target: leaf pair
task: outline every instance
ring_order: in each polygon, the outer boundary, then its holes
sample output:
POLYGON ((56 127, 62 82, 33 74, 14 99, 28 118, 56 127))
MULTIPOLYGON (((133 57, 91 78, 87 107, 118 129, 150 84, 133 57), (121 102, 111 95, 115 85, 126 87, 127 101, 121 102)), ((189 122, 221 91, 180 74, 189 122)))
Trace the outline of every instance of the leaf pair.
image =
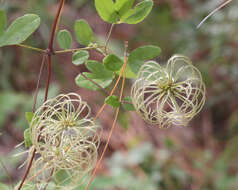
POLYGON ((153 5, 153 1, 151 0, 145 0, 139 3, 133 8, 132 7, 134 3, 134 0, 117 0, 114 4, 114 0, 95 0, 95 6, 98 13, 103 20, 110 23, 119 23, 136 24, 144 20, 148 15, 152 9, 153 5))
MULTIPOLYGON (((94 35, 92 30, 89 24, 83 19, 79 19, 81 20, 77 20, 74 25, 74 30, 77 42, 82 45, 87 46, 92 42, 94 41, 94 35)), ((64 29, 65 30, 60 30, 57 36, 57 40, 59 45, 62 49, 68 49, 71 47, 72 41, 72 36, 70 32, 68 30, 64 29)))
POLYGON ((27 14, 23 16, 18 18, 14 21, 11 24, 7 29, 6 31, 4 30, 6 26, 7 18, 6 20, 6 15, 4 11, 0 10, 0 47, 1 47, 9 45, 14 45, 19 44, 26 40, 39 26, 40 24, 40 19, 38 15, 32 14, 27 14))

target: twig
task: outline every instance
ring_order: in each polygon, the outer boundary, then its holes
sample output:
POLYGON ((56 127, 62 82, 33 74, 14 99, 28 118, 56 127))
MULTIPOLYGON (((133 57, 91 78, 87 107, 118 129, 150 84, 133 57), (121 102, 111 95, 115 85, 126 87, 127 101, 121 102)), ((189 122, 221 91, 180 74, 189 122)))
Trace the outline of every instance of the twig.
POLYGON ((22 44, 17 44, 14 46, 17 46, 29 49, 43 53, 47 52, 45 51, 47 50, 45 50, 38 48, 26 45, 22 44))
MULTIPOLYGON (((51 32, 50 40, 49 42, 48 49, 46 51, 48 55, 48 73, 46 86, 44 102, 47 101, 48 97, 49 86, 51 75, 51 56, 54 54, 53 49, 53 45, 56 28, 58 21, 59 23, 59 18, 64 4, 65 0, 60 0, 60 4, 54 21, 51 32)), ((18 190, 20 190, 22 187, 27 177, 29 172, 32 165, 33 160, 36 153, 36 149, 34 147, 34 149, 31 156, 29 163, 26 169, 25 173, 21 182, 18 188, 18 190)))
POLYGON ((108 96, 110 95, 107 93, 107 92, 101 85, 89 78, 81 72, 80 74, 87 80, 94 84, 95 85, 102 90, 105 95, 108 96))
POLYGON ((40 71, 38 77, 37 84, 34 96, 33 105, 32 110, 33 114, 35 111, 36 103, 39 90, 39 85, 41 77, 45 62, 46 57, 44 54, 41 64, 40 71))
POLYGON ((228 0, 223 3, 209 14, 209 15, 204 18, 197 27, 197 29, 201 27, 202 24, 211 16, 224 7, 231 2, 232 2, 232 0, 228 0))
POLYGON ((112 33, 113 28, 115 24, 113 24, 115 23, 111 24, 109 32, 106 40, 105 47, 105 52, 107 53, 109 41, 112 33))

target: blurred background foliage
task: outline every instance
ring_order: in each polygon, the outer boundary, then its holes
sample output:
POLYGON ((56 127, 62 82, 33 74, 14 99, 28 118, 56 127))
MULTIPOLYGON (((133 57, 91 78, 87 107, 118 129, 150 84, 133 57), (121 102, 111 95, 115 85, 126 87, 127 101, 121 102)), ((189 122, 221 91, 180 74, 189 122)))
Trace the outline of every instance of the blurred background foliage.
MULTIPOLYGON (((238 10, 238 2, 234 1, 210 18, 200 29, 195 28, 203 18, 223 1, 219 0, 155 0, 152 12, 146 20, 137 25, 127 25, 123 24, 116 26, 113 32, 111 42, 111 48, 119 54, 123 52, 123 41, 129 40, 129 51, 141 45, 151 44, 160 46, 163 51, 158 61, 163 63, 173 54, 183 54, 191 58, 194 64, 202 73, 207 89, 207 99, 205 107, 187 128, 171 128, 167 130, 162 130, 157 127, 148 126, 133 112, 121 112, 118 124, 103 163, 90 189, 156 190, 238 190, 238 184, 238 89, 238 10)), ((26 156, 14 157, 17 152, 24 151, 24 147, 13 148, 23 140, 23 131, 27 126, 24 113, 31 110, 36 83, 41 61, 41 54, 16 47, 5 47, 0 49, 0 153, 1 165, 5 165, 9 175, 2 166, 0 169, 0 181, 7 184, 19 181, 24 171, 18 168, 26 156)), ((26 13, 37 13, 42 20, 39 30, 29 39, 24 43, 44 49, 48 43, 50 27, 57 9, 57 0, 5 0, 5 4, 1 1, 0 8, 7 12, 8 24, 17 17, 26 13)), ((91 105, 94 115, 103 102, 103 95, 99 92, 92 92, 84 89, 80 89, 75 85, 74 80, 78 73, 85 70, 84 66, 77 67, 72 64, 70 54, 54 56, 53 65, 53 77, 49 96, 53 96, 61 92, 68 92, 73 91, 80 94, 91 105)), ((97 36, 97 41, 103 41, 110 26, 102 21, 96 13, 92 0, 67 0, 63 14, 60 28, 73 31, 73 24, 76 19, 83 18, 89 22, 97 36)), ((107 108, 100 119, 104 132, 102 136, 102 148, 105 143, 112 123, 113 113, 111 108, 107 108)), ((40 84, 41 89, 39 94, 38 105, 42 104, 46 75, 45 69, 40 84)), ((90 52, 91 58, 101 60, 101 56, 94 52, 90 52)), ((125 94, 129 95, 131 81, 128 80, 125 94)), ((59 48, 56 42, 55 49, 59 48)), ((74 47, 78 47, 75 42, 74 47)), ((0 189, 4 188, 3 184, 0 189)))

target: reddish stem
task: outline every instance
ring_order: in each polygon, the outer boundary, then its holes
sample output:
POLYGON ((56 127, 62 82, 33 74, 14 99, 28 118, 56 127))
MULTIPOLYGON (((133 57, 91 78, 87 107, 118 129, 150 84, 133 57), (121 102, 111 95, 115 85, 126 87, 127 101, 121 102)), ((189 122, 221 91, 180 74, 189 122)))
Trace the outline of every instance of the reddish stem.
MULTIPOLYGON (((46 87, 45 94, 44 102, 47 101, 48 97, 49 86, 50 82, 51 74, 51 57, 54 53, 53 46, 54 38, 58 21, 60 16, 61 11, 63 7, 65 0, 60 0, 60 4, 52 27, 51 32, 50 40, 48 45, 48 49, 46 51, 48 55, 48 71, 46 87)), ((28 175, 31 168, 34 157, 36 153, 36 149, 34 148, 29 162, 22 180, 17 190, 21 190, 22 187, 28 175)))

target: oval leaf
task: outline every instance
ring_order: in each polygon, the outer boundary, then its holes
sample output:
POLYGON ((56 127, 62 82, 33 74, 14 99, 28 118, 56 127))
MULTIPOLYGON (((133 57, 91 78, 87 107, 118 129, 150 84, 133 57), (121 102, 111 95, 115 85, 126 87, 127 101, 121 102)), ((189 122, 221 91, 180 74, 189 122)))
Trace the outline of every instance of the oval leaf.
POLYGON ((120 58, 113 54, 109 54, 111 55, 106 56, 103 61, 105 68, 111 71, 116 71, 120 70, 123 64, 123 62, 120 58))
POLYGON ((65 49, 69 49, 72 43, 72 38, 71 34, 68 30, 64 29, 65 30, 61 30, 58 32, 57 39, 58 43, 60 47, 60 48, 65 49))
POLYGON ((90 26, 85 20, 81 19, 75 22, 74 29, 77 41, 81 44, 86 46, 90 45, 88 44, 94 41, 94 37, 93 32, 90 26))
POLYGON ((26 40, 39 26, 40 24, 40 18, 38 15, 32 14, 27 14, 23 16, 18 18, 10 25, 6 31, 0 38, 0 47, 8 45, 12 45, 19 44, 26 40))
POLYGON ((6 26, 7 20, 5 12, 2 10, 0 10, 0 35, 2 35, 6 26))
POLYGON ((120 102, 118 97, 114 95, 110 96, 109 96, 105 99, 105 103, 115 108, 119 107, 120 106, 120 102))
POLYGON ((153 6, 153 1, 151 0, 146 0, 142 2, 137 4, 134 9, 131 10, 121 18, 121 22, 129 24, 136 24, 144 20, 148 15, 151 11, 153 6))
POLYGON ((118 16, 115 9, 115 5, 113 1, 114 0, 95 0, 95 6, 98 13, 101 18, 105 21, 111 23, 116 23, 118 20, 118 16))
POLYGON ((101 90, 100 88, 89 80, 87 79, 88 78, 97 83, 98 84, 103 88, 105 88, 111 84, 112 82, 112 78, 99 78, 99 76, 93 73, 83 72, 84 76, 81 75, 80 73, 75 79, 76 84, 80 87, 85 88, 87 89, 96 91, 97 90, 101 90), (85 75, 87 78, 84 77, 85 75))
POLYGON ((137 48, 131 52, 131 53, 128 58, 128 63, 133 73, 137 74, 140 68, 144 63, 145 60, 153 59, 161 53, 161 49, 159 47, 151 45, 147 45, 149 46, 144 46, 137 48))
POLYGON ((73 64, 77 65, 77 66, 82 64, 88 60, 89 56, 89 55, 88 51, 84 50, 80 50, 76 52, 75 52, 72 57, 72 60, 73 64))

